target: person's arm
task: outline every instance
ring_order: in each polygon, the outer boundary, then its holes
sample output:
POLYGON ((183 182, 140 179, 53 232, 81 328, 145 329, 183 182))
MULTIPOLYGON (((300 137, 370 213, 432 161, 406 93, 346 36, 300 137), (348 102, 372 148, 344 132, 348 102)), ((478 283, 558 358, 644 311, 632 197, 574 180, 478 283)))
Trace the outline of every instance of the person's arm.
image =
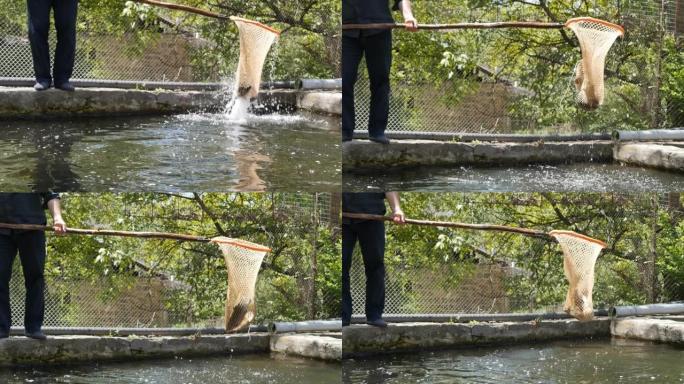
POLYGON ((66 224, 63 219, 61 211, 60 200, 59 198, 52 198, 47 202, 47 206, 53 218, 53 228, 56 234, 62 234, 66 232, 67 228, 66 224))
POLYGON ((418 23, 413 14, 410 0, 403 0, 398 3, 398 9, 401 10, 402 14, 407 30, 414 32, 418 30, 418 23))
POLYGON ((405 223, 405 216, 401 208, 399 194, 396 192, 385 192, 385 196, 388 201, 391 210, 394 223, 401 224, 405 223))

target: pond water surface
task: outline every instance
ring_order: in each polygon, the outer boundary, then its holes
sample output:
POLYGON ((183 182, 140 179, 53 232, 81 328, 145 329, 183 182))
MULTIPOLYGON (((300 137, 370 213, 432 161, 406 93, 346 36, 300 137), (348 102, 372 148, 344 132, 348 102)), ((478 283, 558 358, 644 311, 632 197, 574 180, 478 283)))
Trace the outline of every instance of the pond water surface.
POLYGON ((418 353, 384 356, 375 358, 346 360, 343 364, 343 383, 488 383, 505 384, 528 383, 569 383, 574 384, 615 383, 684 383, 684 349, 677 349, 667 345, 627 340, 600 341, 564 341, 534 345, 418 353))
POLYGON ((32 368, 0 369, 0 383, 14 384, 37 383, 111 384, 125 384, 138 383, 161 384, 221 384, 228 383, 271 384, 340 383, 341 365, 316 361, 276 356, 272 359, 267 355, 245 355, 245 356, 202 358, 186 358, 182 359, 142 361, 83 366, 48 368, 32 368))
POLYGON ((241 122, 231 121, 223 114, 187 114, 173 116, 82 119, 58 121, 0 121, 0 190, 26 191, 47 189, 96 192, 101 191, 230 191, 277 190, 300 191, 332 191, 341 188, 341 155, 338 123, 319 117, 284 115, 250 116, 241 122))
POLYGON ((343 183, 345 190, 354 191, 388 190, 411 191, 441 191, 448 190, 468 192, 535 192, 540 191, 559 192, 660 192, 684 190, 684 174, 674 173, 645 168, 625 166, 614 164, 577 163, 564 165, 534 165, 515 167, 483 168, 466 166, 456 167, 421 167, 387 171, 344 172, 343 183))

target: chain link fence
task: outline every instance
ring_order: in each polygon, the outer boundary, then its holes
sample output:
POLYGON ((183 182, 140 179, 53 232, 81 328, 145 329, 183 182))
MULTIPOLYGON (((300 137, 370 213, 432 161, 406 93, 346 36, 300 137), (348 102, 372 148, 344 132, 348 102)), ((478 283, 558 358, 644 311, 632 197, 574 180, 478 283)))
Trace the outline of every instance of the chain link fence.
MULTIPOLYGON (((608 246, 597 260, 593 299, 595 309, 607 309, 612 305, 645 304, 684 300, 684 263, 681 245, 684 234, 682 199, 681 193, 631 195, 613 194, 452 194, 406 193, 402 195, 404 212, 410 217, 449 221, 502 224, 545 230, 570 229, 607 242, 608 246)), ((567 289, 567 282, 563 273, 562 253, 558 244, 515 234, 425 227, 387 225, 386 272, 386 315, 465 314, 530 313, 561 312, 567 289)), ((365 277, 361 255, 356 248, 351 271, 351 287, 354 315, 363 315, 365 303, 365 277)))
MULTIPOLYGON (((132 327, 223 327, 222 317, 201 313, 181 299, 191 292, 195 281, 183 274, 194 274, 191 250, 187 251, 187 270, 166 270, 160 266, 170 250, 181 245, 177 242, 135 239, 135 247, 152 246, 160 256, 155 264, 135 258, 131 267, 108 272, 124 276, 123 284, 112 283, 111 276, 83 280, 69 277, 73 271, 64 270, 62 265, 48 263, 46 274, 46 291, 45 326, 64 327, 102 327, 109 328, 132 327)), ((257 323, 279 320, 295 320, 326 319, 338 317, 341 308, 339 283, 333 284, 331 276, 339 277, 341 266, 329 260, 338 258, 339 218, 340 202, 330 194, 322 193, 303 194, 271 194, 270 212, 263 212, 263 217, 279 221, 277 225, 288 229, 268 235, 279 239, 271 254, 265 258, 257 283, 257 323), (290 235, 307 241, 302 242, 288 241, 290 235), (288 258, 285 263, 277 264, 276 258, 288 258), (279 313, 281 307, 292 308, 286 313, 279 313), (292 248, 285 257, 283 246, 292 248), (287 270, 278 270, 277 265, 286 265, 287 270)), ((124 230, 155 231, 171 224, 184 227, 190 222, 202 222, 210 219, 204 211, 183 202, 183 197, 156 203, 158 208, 141 212, 139 203, 126 204, 121 214, 124 219, 109 224, 96 224, 106 220, 96 211, 89 220, 91 226, 108 228, 125 223, 124 230)), ((10 286, 13 326, 23 326, 25 290, 19 259, 17 257, 10 286)), ((216 272, 208 270, 206 276, 199 274, 199 281, 214 279, 225 283, 226 275, 222 259, 215 264, 216 272)), ((54 236, 48 236, 48 258, 70 258, 69 247, 55 250, 54 236)), ((225 223, 234 218, 234 214, 227 210, 214 212, 214 219, 225 223)), ((208 298, 222 308, 226 288, 219 288, 216 298, 208 298)), ((63 197, 66 218, 69 222, 69 200, 73 195, 63 197)), ((99 194, 81 194, 81 198, 91 199, 94 205, 99 198, 99 194)), ((95 254, 89 262, 97 263, 95 254)), ((71 265, 73 270, 83 265, 71 265)), ((196 252, 208 250, 200 247, 196 252)), ((70 247, 78 247, 79 241, 70 247)), ((265 225, 255 222, 256 227, 265 225)))
MULTIPOLYGON (((416 33, 395 30, 390 107, 388 131, 468 133, 567 133, 658 128, 684 127, 684 72, 684 59, 681 54, 684 25, 684 6, 677 0, 617 0, 605 2, 588 2, 571 4, 559 12, 552 4, 545 9, 542 2, 498 2, 491 5, 469 7, 437 2, 416 5, 416 15, 420 23, 535 20, 553 22, 578 15, 592 16, 624 25, 627 34, 613 45, 606 62, 606 95, 604 105, 594 111, 585 111, 575 105, 574 67, 580 56, 580 49, 571 31, 494 30, 423 31, 416 33)), ((355 89, 356 129, 365 130, 368 124, 370 97, 368 77, 362 62, 362 73, 355 89)))
MULTIPOLYGON (((138 33, 132 32, 120 35, 101 32, 98 25, 93 25, 84 21, 83 15, 79 15, 76 58, 73 79, 88 79, 130 81, 195 82, 219 81, 220 73, 197 70, 192 57, 197 50, 211 46, 210 42, 187 33, 178 32, 175 28, 159 28, 157 33, 138 33)), ((22 1, 2 1, 3 11, 0 19, 0 78, 34 78, 31 50, 28 37, 26 17, 26 3, 22 1)), ((53 22, 49 36, 50 51, 54 52, 56 41, 56 32, 53 22)))

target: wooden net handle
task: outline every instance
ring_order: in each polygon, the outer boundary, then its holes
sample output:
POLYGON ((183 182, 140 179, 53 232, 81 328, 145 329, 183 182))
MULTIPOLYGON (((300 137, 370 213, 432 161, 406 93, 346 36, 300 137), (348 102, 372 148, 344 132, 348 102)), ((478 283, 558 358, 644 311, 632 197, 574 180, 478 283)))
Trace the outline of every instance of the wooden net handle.
MULTIPOLYGON (((475 224, 452 222, 434 221, 410 219, 406 219, 405 223, 414 225, 433 226, 457 228, 476 230, 509 232, 543 239, 551 241, 555 241, 555 239, 546 232, 537 230, 490 224, 475 224)), ((388 216, 358 213, 353 213, 343 212, 342 217, 344 218, 393 222, 393 218, 388 216)))
MULTIPOLYGON (((96 235, 125 237, 148 238, 168 239, 185 241, 206 242, 211 242, 210 238, 198 236, 181 234, 158 232, 144 232, 122 231, 109 230, 87 229, 68 228, 64 235, 89 235, 98 236, 96 235)), ((53 227, 40 225, 28 224, 16 224, 0 223, 0 228, 10 229, 25 230, 54 231, 53 227)))
MULTIPOLYGON (((560 29, 564 28, 564 23, 556 23, 529 21, 523 22, 500 22, 478 23, 469 22, 449 24, 418 24, 417 29, 422 30, 475 29, 492 29, 515 28, 548 29, 560 29)), ((342 30, 355 29, 402 29, 407 27, 402 23, 371 23, 369 24, 342 24, 342 30)))

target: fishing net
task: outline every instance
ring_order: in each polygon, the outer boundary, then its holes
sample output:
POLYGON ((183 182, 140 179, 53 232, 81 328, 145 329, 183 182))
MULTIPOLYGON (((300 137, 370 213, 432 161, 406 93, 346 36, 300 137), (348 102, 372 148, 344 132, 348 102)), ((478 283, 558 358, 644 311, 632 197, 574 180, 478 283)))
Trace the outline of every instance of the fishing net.
POLYGON ((597 108, 603 103, 604 95, 604 76, 605 60, 608 52, 616 39, 624 35, 624 30, 621 26, 597 19, 586 17, 569 19, 565 24, 567 28, 571 29, 577 37, 580 45, 582 58, 575 66, 575 82, 577 102, 584 108, 592 110, 597 108))
POLYGON ((271 46, 279 35, 278 31, 258 22, 237 17, 231 17, 238 27, 240 39, 240 53, 237 73, 236 78, 237 83, 236 88, 236 95, 244 98, 251 99, 256 98, 259 91, 263 66, 268 52, 271 46))
POLYGON ((270 250, 263 246, 243 240, 220 237, 212 238, 212 242, 217 243, 223 253, 228 273, 228 284, 225 313, 225 332, 232 332, 240 330, 249 325, 256 315, 255 292, 255 286, 257 277, 263 258, 270 250))
POLYGON ((579 320, 591 320, 593 317, 593 310, 592 293, 594 281, 594 268, 596 260, 602 250, 607 245, 601 241, 570 231, 551 231, 549 234, 555 238, 560 245, 564 255, 564 269, 565 275, 569 283, 569 287, 564 306, 565 313, 566 312, 579 320))

